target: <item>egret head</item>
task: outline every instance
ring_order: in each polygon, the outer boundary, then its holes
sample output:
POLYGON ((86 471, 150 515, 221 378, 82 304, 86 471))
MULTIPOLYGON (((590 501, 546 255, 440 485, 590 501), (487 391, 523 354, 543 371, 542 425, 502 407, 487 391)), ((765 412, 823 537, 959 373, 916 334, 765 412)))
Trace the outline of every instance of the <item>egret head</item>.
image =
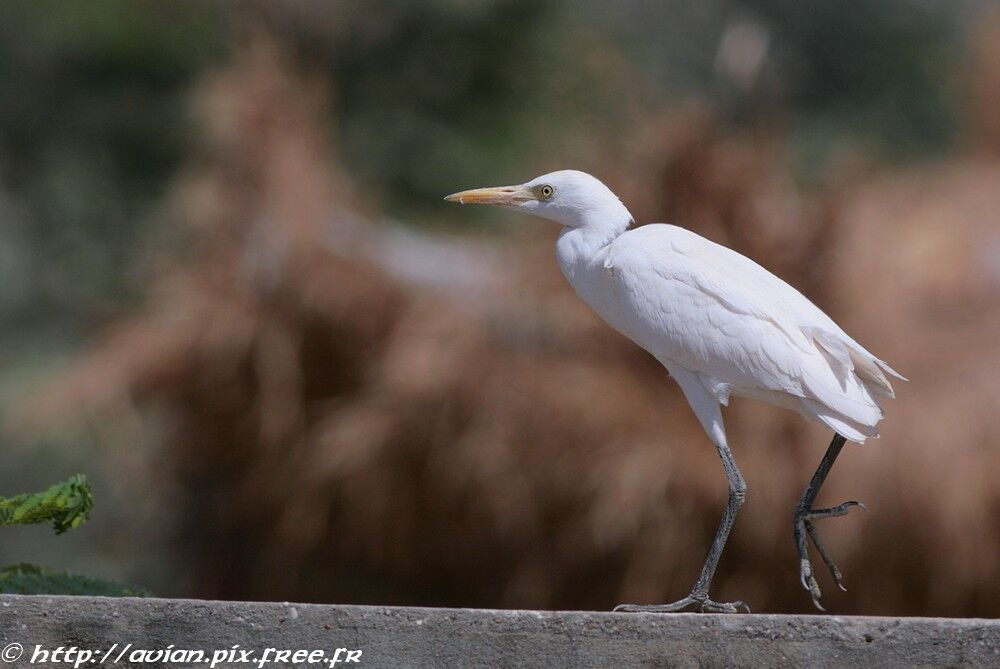
POLYGON ((466 204, 487 204, 516 210, 552 220, 569 227, 581 227, 592 224, 603 225, 631 220, 631 215, 615 194, 597 178, 578 170, 562 170, 540 176, 523 184, 509 186, 482 188, 464 191, 447 196, 444 200, 466 204))

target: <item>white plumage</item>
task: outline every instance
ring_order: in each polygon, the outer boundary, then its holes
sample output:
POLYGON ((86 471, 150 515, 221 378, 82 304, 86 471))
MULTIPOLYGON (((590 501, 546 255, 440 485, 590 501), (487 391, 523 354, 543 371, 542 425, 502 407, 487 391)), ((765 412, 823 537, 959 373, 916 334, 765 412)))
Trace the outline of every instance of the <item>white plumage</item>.
MULTIPOLYGON (((653 355, 675 378, 710 438, 720 451, 730 480, 731 500, 720 533, 722 545, 746 487, 729 452, 720 409, 735 395, 783 406, 822 423, 846 439, 859 442, 877 434, 877 425, 884 415, 879 401, 895 396, 888 377, 904 378, 860 345, 801 293, 750 259, 678 226, 659 224, 630 229, 634 221, 627 209, 603 183, 586 173, 568 170, 547 174, 521 185, 465 191, 445 198, 451 201, 498 205, 554 220, 564 226, 555 247, 560 268, 579 296, 609 324, 653 355)), ((732 606, 707 600, 707 587, 715 567, 711 555, 700 580, 690 598, 655 610, 677 610, 676 604, 700 603, 705 610, 734 610, 732 606)), ((804 564, 803 582, 817 601, 820 590, 804 564)), ((796 525, 797 539, 810 522, 807 508, 796 525)), ((839 584, 839 573, 822 549, 817 545, 839 584)), ((627 610, 652 610, 636 606, 627 610)))
POLYGON ((730 395, 760 399, 793 409, 820 422, 857 443, 877 434, 876 426, 883 415, 878 399, 894 395, 885 374, 900 375, 861 346, 799 292, 746 257, 681 228, 670 225, 650 225, 622 233, 587 259, 558 244, 560 262, 578 293, 606 321, 655 356, 675 377, 689 395, 708 393, 716 402, 727 406, 730 395))

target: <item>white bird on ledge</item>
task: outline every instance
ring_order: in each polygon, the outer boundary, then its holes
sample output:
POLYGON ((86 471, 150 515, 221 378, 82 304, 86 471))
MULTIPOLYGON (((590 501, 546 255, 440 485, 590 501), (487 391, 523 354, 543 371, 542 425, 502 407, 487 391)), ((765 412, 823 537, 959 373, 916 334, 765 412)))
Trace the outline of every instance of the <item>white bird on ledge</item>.
POLYGON ((800 558, 800 578, 818 609, 821 594, 808 557, 806 536, 812 540, 837 585, 843 589, 842 575, 827 552, 813 523, 814 519, 845 515, 851 506, 865 506, 854 500, 829 508, 812 508, 817 494, 846 440, 860 443, 877 434, 876 426, 883 417, 880 399, 895 397, 887 376, 906 379, 861 346, 797 290, 746 257, 678 226, 659 224, 630 229, 634 219, 616 195, 598 179, 581 171, 567 170, 547 174, 520 185, 474 189, 447 196, 446 200, 463 204, 490 204, 553 220, 563 226, 556 245, 559 267, 579 296, 610 325, 653 355, 673 376, 720 455, 730 487, 725 513, 698 580, 687 597, 665 605, 620 605, 614 610, 634 612, 675 612, 693 606, 704 612, 731 613, 750 608, 742 602, 716 602, 709 598, 709 586, 733 524, 746 496, 746 485, 728 445, 720 408, 734 395, 760 400, 794 410, 833 429, 835 436, 794 511, 794 538, 800 558))

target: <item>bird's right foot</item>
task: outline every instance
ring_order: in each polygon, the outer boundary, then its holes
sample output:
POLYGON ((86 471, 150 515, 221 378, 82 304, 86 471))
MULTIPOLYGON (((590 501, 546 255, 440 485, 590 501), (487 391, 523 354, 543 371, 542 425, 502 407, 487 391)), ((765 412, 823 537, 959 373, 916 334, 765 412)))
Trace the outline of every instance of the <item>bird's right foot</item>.
POLYGON ((613 612, 662 613, 671 613, 680 612, 690 607, 697 607, 698 611, 705 613, 738 613, 742 611, 746 613, 751 613, 749 606, 741 601, 731 602, 716 602, 705 596, 690 595, 682 599, 671 603, 659 605, 646 605, 622 604, 614 607, 613 612))
POLYGON ((841 571, 834 562, 820 538, 818 531, 812 521, 816 519, 841 516, 847 515, 849 509, 855 506, 867 511, 867 507, 864 503, 852 500, 833 507, 822 509, 798 509, 795 514, 794 523, 796 542, 800 555, 800 580, 803 586, 809 593, 815 606, 822 611, 826 611, 820 603, 821 592, 806 551, 805 536, 807 535, 812 542, 827 566, 836 585, 842 590, 846 591, 841 571))

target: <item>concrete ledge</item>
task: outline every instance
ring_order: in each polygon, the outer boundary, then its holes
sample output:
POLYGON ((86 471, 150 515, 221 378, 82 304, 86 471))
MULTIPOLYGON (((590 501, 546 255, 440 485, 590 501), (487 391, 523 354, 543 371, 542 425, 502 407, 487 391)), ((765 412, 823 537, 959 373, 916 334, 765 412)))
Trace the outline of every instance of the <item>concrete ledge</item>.
MULTIPOLYGON (((387 667, 757 667, 780 666, 834 667, 857 666, 884 667, 1000 667, 1000 620, 814 616, 673 614, 667 615, 412 608, 149 599, 0 595, 0 666, 27 666, 37 644, 50 652, 63 645, 104 652, 117 643, 116 653, 130 643, 135 650, 202 649, 207 654, 204 663, 144 663, 111 658, 102 663, 100 654, 82 666, 206 666, 214 651, 240 646, 258 660, 265 649, 323 650, 330 659, 338 648, 363 650, 360 663, 339 663, 334 666, 387 667), (21 644, 24 653, 13 663, 8 644, 21 644)), ((328 664, 286 661, 263 666, 320 667, 328 664)), ((249 667, 257 664, 225 662, 216 666, 249 667)))

